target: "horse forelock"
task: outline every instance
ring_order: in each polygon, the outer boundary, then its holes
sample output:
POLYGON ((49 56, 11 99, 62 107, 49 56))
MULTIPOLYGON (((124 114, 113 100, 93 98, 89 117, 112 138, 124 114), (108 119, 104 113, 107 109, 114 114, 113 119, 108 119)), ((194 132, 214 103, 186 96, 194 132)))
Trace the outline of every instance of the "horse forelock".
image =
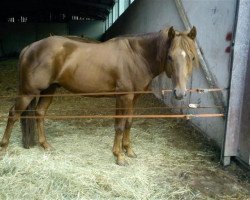
POLYGON ((173 51, 177 49, 178 48, 182 49, 186 54, 188 71, 191 72, 193 68, 193 67, 198 66, 198 57, 196 48, 194 40, 190 39, 185 33, 182 33, 176 32, 176 36, 171 43, 171 45, 169 51, 173 51))

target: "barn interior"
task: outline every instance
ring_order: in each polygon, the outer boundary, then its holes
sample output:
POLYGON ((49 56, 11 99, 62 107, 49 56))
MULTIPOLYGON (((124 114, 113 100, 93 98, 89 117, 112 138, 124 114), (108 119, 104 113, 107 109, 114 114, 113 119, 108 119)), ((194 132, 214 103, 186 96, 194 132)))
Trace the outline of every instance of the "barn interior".
MULTIPOLYGON (((128 158, 129 165, 124 167, 116 165, 112 153, 112 147, 114 135, 114 119, 67 119, 63 120, 45 119, 45 128, 49 142, 54 148, 46 153, 38 144, 30 149, 22 148, 20 124, 16 123, 12 135, 10 145, 6 153, 0 155, 0 199, 248 199, 250 195, 250 179, 249 172, 234 162, 225 169, 220 165, 222 144, 224 139, 225 119, 194 119, 190 121, 179 119, 134 119, 132 130, 132 143, 138 157, 134 159, 128 158)), ((69 0, 26 0, 22 1, 12 0, 2 0, 0 4, 0 132, 2 136, 6 126, 6 117, 15 100, 18 90, 18 73, 17 66, 19 53, 23 48, 31 43, 52 35, 71 35, 104 41, 120 35, 158 31, 166 26, 174 25, 178 31, 185 29, 178 12, 174 0, 69 0)), ((162 95, 157 93, 142 96, 137 103, 135 109, 137 114, 169 114, 176 112, 196 114, 201 113, 221 113, 216 107, 193 110, 186 107, 182 110, 173 107, 183 107, 191 103, 203 105, 224 106, 216 104, 211 93, 189 95, 186 101, 176 102, 170 94, 162 95)), ((115 113, 115 99, 105 98, 94 98, 77 96, 69 97, 55 97, 47 115, 109 115, 115 113)), ((209 3, 197 5, 209 14, 214 13, 211 23, 214 31, 218 28, 215 24, 223 21, 227 26, 219 30, 231 30, 233 26, 236 7, 234 0, 215 2, 216 11, 209 3)), ((224 53, 224 48, 228 41, 223 42, 220 49, 216 49, 217 54, 222 54, 221 58, 214 61, 214 50, 206 39, 204 46, 206 57, 214 66, 221 65, 224 74, 228 66, 229 55, 224 53)), ((201 69, 197 69, 194 75, 200 75, 191 77, 190 87, 208 87, 205 78, 200 78, 201 69)), ((157 90, 170 87, 169 81, 162 75, 152 82, 152 87, 157 90)), ((183 1, 192 18, 198 25, 198 30, 203 33, 206 29, 200 26, 198 22, 194 20, 193 2, 183 1)), ((229 83, 228 77, 219 79, 220 87, 227 87, 229 83)), ((222 101, 227 105, 228 92, 222 92, 222 101)), ((198 37, 199 43, 203 37, 212 38, 210 34, 198 37)), ((216 37, 215 41, 221 41, 224 33, 216 37)), ((59 89, 58 93, 69 93, 65 90, 59 89)))

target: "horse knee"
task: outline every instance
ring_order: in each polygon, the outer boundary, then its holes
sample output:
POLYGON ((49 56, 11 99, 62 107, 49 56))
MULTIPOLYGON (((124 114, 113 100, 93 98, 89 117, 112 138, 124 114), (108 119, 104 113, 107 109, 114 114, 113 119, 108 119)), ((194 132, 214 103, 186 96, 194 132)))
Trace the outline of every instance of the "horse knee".
POLYGON ((16 113, 12 108, 9 112, 9 116, 12 117, 14 117, 16 113))
POLYGON ((122 96, 121 99, 127 101, 128 102, 132 102, 134 98, 134 94, 129 94, 122 96))
MULTIPOLYGON (((44 116, 45 115, 45 111, 40 109, 37 109, 35 112, 36 116, 41 117, 39 116, 44 116)), ((39 118, 38 117, 38 119, 39 119, 39 118)))
POLYGON ((11 108, 9 112, 9 119, 14 122, 17 121, 20 115, 20 114, 15 111, 14 108, 11 108))
POLYGON ((115 125, 115 132, 118 133, 123 133, 125 131, 125 127, 121 125, 115 125))
POLYGON ((130 129, 132 125, 132 119, 128 119, 126 122, 125 127, 125 129, 130 129))

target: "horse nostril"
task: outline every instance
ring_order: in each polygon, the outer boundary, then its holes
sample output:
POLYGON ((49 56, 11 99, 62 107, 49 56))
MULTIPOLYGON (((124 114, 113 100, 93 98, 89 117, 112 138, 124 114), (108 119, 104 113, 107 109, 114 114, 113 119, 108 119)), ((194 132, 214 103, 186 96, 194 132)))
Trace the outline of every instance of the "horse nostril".
POLYGON ((174 97, 178 100, 182 100, 185 96, 186 98, 187 93, 186 95, 186 92, 183 92, 177 89, 174 89, 173 91, 174 97))
POLYGON ((177 90, 175 88, 173 92, 176 97, 178 95, 176 94, 177 90))

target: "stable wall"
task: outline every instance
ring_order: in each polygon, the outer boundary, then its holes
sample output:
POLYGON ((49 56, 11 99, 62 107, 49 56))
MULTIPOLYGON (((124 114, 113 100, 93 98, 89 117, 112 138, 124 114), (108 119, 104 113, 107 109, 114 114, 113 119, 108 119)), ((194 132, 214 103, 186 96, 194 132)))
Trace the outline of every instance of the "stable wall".
MULTIPOLYGON (((230 54, 225 52, 225 49, 230 45, 230 41, 226 41, 226 34, 234 31, 234 27, 236 4, 236 0, 216 0, 210 1, 182 0, 187 15, 192 25, 196 25, 198 32, 197 40, 203 53, 204 57, 208 64, 210 70, 213 74, 220 88, 228 88, 229 84, 230 68, 230 54)), ((131 5, 115 23, 109 28, 105 34, 105 39, 111 38, 118 35, 138 33, 153 32, 158 31, 166 26, 174 26, 175 29, 180 30, 185 30, 184 26, 175 4, 174 0, 135 0, 131 5)), ((210 138, 216 141, 217 145, 222 147, 223 139, 225 131, 225 119, 219 118, 204 118, 206 119, 197 118, 190 121, 210 138)), ((215 106, 213 96, 209 93, 203 94, 192 94, 187 97, 186 100, 180 102, 173 99, 171 94, 162 95, 158 94, 158 97, 163 98, 166 104, 175 106, 193 103, 206 106, 215 106)), ((201 68, 195 70, 189 82, 189 88, 207 88, 209 87, 203 72, 201 68)), ((165 75, 161 75, 153 81, 153 86, 156 90, 163 89, 172 89, 171 81, 165 75)), ((218 113, 221 111, 217 109, 201 109, 188 112, 192 114, 197 113, 218 113)), ((223 97, 222 101, 227 106, 227 92, 223 92, 223 97)), ((178 112, 186 112, 183 110, 178 110, 178 112)))
POLYGON ((75 35, 84 36, 96 39, 100 39, 100 38, 104 31, 104 21, 87 21, 85 22, 74 21, 67 23, 0 23, 0 58, 5 56, 18 55, 21 50, 27 45, 33 42, 52 35, 75 35))

